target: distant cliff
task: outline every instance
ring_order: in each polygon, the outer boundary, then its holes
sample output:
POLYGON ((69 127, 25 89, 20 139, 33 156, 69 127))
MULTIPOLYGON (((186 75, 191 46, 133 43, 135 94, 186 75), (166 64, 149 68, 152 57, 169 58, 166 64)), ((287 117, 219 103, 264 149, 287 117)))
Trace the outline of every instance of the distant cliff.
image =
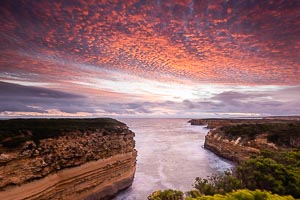
POLYGON ((259 155, 263 151, 267 150, 270 151, 274 151, 292 149, 300 149, 300 120, 278 119, 269 118, 271 119, 202 119, 190 120, 191 124, 202 125, 206 125, 211 129, 206 136, 204 146, 207 149, 224 158, 237 162, 247 159, 253 155, 259 155))
POLYGON ((37 119, 33 120, 12 120, 0 121, 0 199, 105 199, 130 186, 132 183, 135 171, 136 159, 137 154, 135 149, 134 134, 125 124, 112 119, 37 119))
POLYGON ((189 123, 191 123, 191 125, 198 125, 205 126, 210 129, 212 129, 218 127, 229 125, 246 124, 257 124, 274 123, 278 123, 282 124, 294 122, 300 122, 300 117, 294 116, 296 117, 269 117, 248 119, 247 118, 243 119, 233 118, 211 118, 197 119, 193 119, 189 120, 189 123))

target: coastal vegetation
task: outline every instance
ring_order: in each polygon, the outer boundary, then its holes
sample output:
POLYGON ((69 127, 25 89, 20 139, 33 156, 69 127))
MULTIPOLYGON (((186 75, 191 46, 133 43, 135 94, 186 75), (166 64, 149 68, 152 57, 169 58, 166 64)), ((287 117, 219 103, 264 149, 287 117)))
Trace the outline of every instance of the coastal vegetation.
POLYGON ((228 170, 220 174, 215 174, 206 178, 196 177, 194 185, 195 190, 189 191, 185 193, 175 190, 156 191, 149 196, 147 200, 196 200, 235 199, 249 200, 252 199, 256 200, 265 199, 289 199, 300 198, 300 175, 299 171, 300 167, 300 150, 295 150, 291 151, 284 151, 276 153, 272 152, 263 152, 261 156, 253 157, 239 164, 232 173, 228 170))
POLYGON ((267 191, 257 190, 253 191, 246 189, 241 189, 243 190, 239 190, 228 193, 223 195, 221 194, 209 195, 205 195, 191 196, 190 193, 186 193, 185 195, 180 191, 173 190, 157 191, 148 196, 148 200, 201 200, 293 200, 295 199, 291 196, 282 196, 275 194, 273 194, 267 191))
POLYGON ((26 141, 31 140, 35 141, 37 144, 42 139, 51 138, 55 138, 63 133, 70 132, 76 130, 83 131, 94 131, 97 129, 102 129, 104 128, 108 131, 116 126, 123 126, 124 124, 114 119, 108 118, 95 118, 91 119, 20 119, 0 120, 0 143, 3 147, 12 148, 18 147, 18 146, 26 141))
POLYGON ((246 188, 251 190, 260 189, 266 190, 276 194, 285 195, 291 195, 297 198, 300 198, 300 184, 299 161, 298 156, 300 155, 300 151, 294 151, 290 153, 284 152, 289 158, 289 165, 284 158, 282 164, 276 161, 271 158, 266 158, 262 156, 254 157, 247 160, 243 162, 238 165, 233 173, 229 171, 225 171, 223 174, 213 175, 206 179, 201 178, 197 177, 194 186, 202 194, 209 195, 220 194, 224 194, 230 192, 234 190, 246 188))

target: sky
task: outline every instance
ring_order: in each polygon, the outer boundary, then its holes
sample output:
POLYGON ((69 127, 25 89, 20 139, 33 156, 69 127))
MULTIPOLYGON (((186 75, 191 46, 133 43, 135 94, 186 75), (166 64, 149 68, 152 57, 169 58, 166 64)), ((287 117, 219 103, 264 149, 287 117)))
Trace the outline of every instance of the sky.
POLYGON ((27 0, 0 0, 0 117, 178 117, 198 118, 205 117, 254 117, 274 115, 300 115, 300 0, 278 0, 274 1, 246 0, 235 1, 231 0, 158 0, 154 1, 138 0, 115 1, 81 0, 49 1, 27 0))

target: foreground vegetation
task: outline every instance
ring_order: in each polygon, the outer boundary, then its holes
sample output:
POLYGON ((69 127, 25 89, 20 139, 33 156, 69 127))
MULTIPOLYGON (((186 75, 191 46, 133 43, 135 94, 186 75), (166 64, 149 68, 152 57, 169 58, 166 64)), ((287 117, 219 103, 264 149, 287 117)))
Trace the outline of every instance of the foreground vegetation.
POLYGON ((259 156, 250 158, 246 161, 239 164, 233 173, 230 171, 223 172, 225 173, 213 175, 207 178, 196 178, 194 185, 195 190, 184 193, 175 190, 157 191, 148 197, 148 200, 180 200, 184 199, 188 200, 201 199, 255 199, 253 200, 262 199, 287 199, 300 198, 300 150, 294 150, 292 151, 271 152, 265 151, 259 156))
MULTIPOLYGON (((182 199, 189 200, 293 200, 295 199, 291 196, 282 196, 265 191, 257 190, 253 191, 245 189, 241 190, 239 190, 228 193, 223 195, 221 194, 216 194, 212 196, 210 195, 206 195, 200 196, 202 195, 198 194, 195 196, 191 195, 188 192, 185 196, 182 192, 174 190, 157 191, 148 197, 148 200, 184 200, 182 199)), ((196 192, 194 192, 194 195, 195 195, 196 192)))
POLYGON ((56 137, 60 135, 64 132, 68 132, 76 130, 83 131, 100 129, 104 128, 108 130, 112 128, 117 125, 124 125, 124 124, 114 119, 108 118, 95 118, 91 119, 20 119, 0 120, 0 144, 5 147, 14 148, 26 141, 31 140, 35 141, 37 143, 42 139, 56 137))

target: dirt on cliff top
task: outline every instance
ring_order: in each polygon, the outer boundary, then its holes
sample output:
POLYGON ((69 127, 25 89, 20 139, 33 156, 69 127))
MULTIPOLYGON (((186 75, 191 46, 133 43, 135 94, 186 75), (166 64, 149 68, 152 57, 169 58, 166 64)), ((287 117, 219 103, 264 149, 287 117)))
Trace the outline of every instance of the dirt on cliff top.
POLYGON ((70 132, 75 130, 86 131, 88 130, 93 131, 97 129, 107 129, 108 131, 111 129, 116 129, 116 127, 125 127, 126 125, 121 122, 111 118, 94 118, 86 119, 88 118, 80 119, 71 119, 67 118, 61 119, 18 119, 0 120, 0 143, 5 147, 15 147, 24 142, 29 140, 33 140, 37 142, 41 139, 57 137, 63 133, 70 132))

